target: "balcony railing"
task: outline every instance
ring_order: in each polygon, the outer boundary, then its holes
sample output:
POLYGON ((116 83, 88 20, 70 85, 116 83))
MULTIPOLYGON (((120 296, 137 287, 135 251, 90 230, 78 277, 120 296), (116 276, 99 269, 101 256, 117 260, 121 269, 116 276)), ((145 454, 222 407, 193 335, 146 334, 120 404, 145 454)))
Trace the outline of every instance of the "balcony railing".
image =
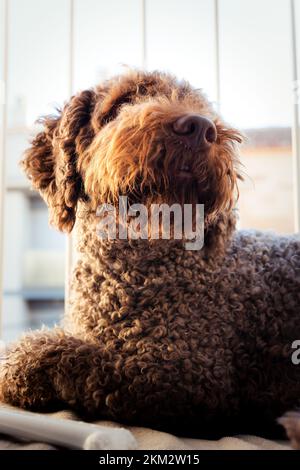
MULTIPOLYGON (((4 235, 4 202, 6 189, 5 174, 6 153, 8 129, 7 110, 9 79, 8 73, 9 55, 9 43, 10 7, 9 0, 3 0, 3 13, 2 17, 3 27, 3 36, 0 41, 3 49, 2 54, 3 62, 1 82, 2 86, 0 90, 1 110, 0 121, 1 125, 0 132, 0 293, 3 293, 3 257, 4 235)), ((299 233, 300 223, 300 152, 299 129, 299 100, 295 97, 293 105, 293 138, 292 142, 294 166, 294 183, 293 187, 294 193, 294 223, 295 231, 299 233)), ((214 54, 216 99, 218 104, 222 105, 220 82, 222 78, 220 68, 220 19, 219 0, 213 0, 214 20, 212 26, 214 30, 214 54)), ((74 49, 75 27, 74 17, 76 5, 75 0, 69 0, 69 11, 68 26, 69 36, 68 40, 69 46, 68 52, 69 56, 68 71, 69 75, 68 84, 68 93, 70 97, 74 91, 74 74, 75 54, 74 49)), ((292 67, 293 82, 297 93, 299 83, 297 62, 298 58, 297 49, 295 4, 295 0, 290 0, 292 67)), ((147 28, 149 0, 141 0, 141 24, 142 64, 146 70, 148 59, 147 28)), ((69 282, 73 259, 73 248, 72 237, 68 236, 66 240, 67 245, 65 264, 66 268, 65 279, 65 301, 69 296, 69 282)), ((43 295, 39 297, 41 291, 27 289, 22 293, 29 298, 62 298, 62 290, 42 290, 43 295)), ((2 294, 0 300, 0 320, 2 311, 2 294)))

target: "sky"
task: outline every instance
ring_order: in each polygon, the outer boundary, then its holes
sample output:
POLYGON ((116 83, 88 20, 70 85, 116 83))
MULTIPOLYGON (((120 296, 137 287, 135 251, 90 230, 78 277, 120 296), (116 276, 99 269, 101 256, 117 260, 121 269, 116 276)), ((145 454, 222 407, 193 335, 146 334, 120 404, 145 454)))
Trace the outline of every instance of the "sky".
MULTIPOLYGON (((292 125, 292 87, 291 38, 289 0, 219 0, 220 38, 220 69, 221 113, 227 121, 241 128, 292 125)), ((8 84, 9 126, 16 126, 24 119, 30 126, 38 116, 49 112, 68 98, 70 89, 69 70, 69 0, 9 0, 10 7, 9 36, 9 79, 8 84)), ((194 86, 204 89, 212 101, 216 100, 214 0, 147 0, 146 33, 146 61, 148 69, 168 70, 182 78, 189 79, 194 86)), ((92 86, 99 78, 122 70, 122 64, 141 67, 143 62, 141 0, 75 0, 73 92, 92 86)), ((3 0, 0 0, 0 34, 3 34, 3 0)), ((297 8, 297 20, 299 27, 299 66, 300 62, 300 8, 297 8)))

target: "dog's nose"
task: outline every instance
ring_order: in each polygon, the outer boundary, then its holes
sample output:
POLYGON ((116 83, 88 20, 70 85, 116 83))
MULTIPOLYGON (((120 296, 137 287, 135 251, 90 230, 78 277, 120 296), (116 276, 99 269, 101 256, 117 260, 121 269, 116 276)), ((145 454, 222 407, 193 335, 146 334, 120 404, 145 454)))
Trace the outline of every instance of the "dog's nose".
POLYGON ((173 132, 182 138, 187 141, 187 143, 193 146, 198 146, 203 149, 207 149, 215 142, 217 137, 217 133, 215 125, 211 120, 203 116, 195 114, 189 114, 182 116, 173 123, 173 132))

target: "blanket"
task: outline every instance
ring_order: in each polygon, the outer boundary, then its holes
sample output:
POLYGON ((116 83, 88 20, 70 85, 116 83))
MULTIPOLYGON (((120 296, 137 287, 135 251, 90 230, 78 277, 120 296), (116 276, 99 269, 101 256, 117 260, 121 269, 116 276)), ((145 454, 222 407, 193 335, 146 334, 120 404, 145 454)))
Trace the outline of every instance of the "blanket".
MULTIPOLYGON (((142 427, 127 427, 133 434, 137 441, 139 450, 289 450, 290 446, 288 441, 274 441, 255 436, 245 435, 230 437, 225 436, 221 439, 217 440, 208 440, 179 437, 174 435, 142 427)), ((0 450, 56 450, 55 446, 41 442, 28 442, 19 440, 8 436, 0 435, 0 450)), ((76 414, 70 411, 60 411, 53 413, 49 413, 49 416, 62 419, 78 420, 76 414)), ((101 420, 94 423, 97 424, 110 427, 125 427, 113 422, 101 420)))

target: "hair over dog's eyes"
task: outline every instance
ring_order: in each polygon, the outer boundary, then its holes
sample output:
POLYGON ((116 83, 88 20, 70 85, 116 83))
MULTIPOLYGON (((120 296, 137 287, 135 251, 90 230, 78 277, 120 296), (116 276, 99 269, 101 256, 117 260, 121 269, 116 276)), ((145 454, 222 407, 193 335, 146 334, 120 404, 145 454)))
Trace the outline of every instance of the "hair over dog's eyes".
POLYGON ((144 96, 148 94, 151 95, 155 95, 157 92, 153 86, 153 89, 149 89, 149 85, 142 84, 138 84, 135 88, 125 93, 119 97, 113 102, 108 105, 109 109, 106 110, 103 115, 101 121, 103 125, 107 124, 113 120, 117 117, 122 107, 127 104, 133 103, 134 99, 140 97, 144 96))
POLYGON ((102 115, 101 122, 103 125, 107 124, 115 119, 118 115, 122 107, 123 106, 132 102, 132 93, 127 93, 127 94, 120 97, 113 103, 111 105, 109 109, 102 115))

